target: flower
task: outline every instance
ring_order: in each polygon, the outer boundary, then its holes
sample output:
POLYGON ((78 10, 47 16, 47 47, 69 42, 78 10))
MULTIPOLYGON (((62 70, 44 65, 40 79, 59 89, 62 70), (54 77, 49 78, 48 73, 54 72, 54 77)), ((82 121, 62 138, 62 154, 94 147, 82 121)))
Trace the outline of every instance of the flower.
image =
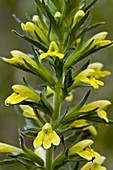
POLYGON ((57 57, 61 59, 65 56, 63 55, 65 54, 59 53, 59 49, 55 41, 52 41, 50 44, 49 49, 46 53, 42 53, 40 56, 41 59, 43 59, 47 57, 48 56, 57 57))
POLYGON ((85 139, 87 140, 83 140, 79 142, 74 145, 69 149, 69 154, 68 152, 69 156, 73 156, 77 154, 83 158, 88 160, 92 160, 95 156, 95 151, 90 148, 92 147, 90 147, 94 142, 91 140, 89 139, 85 139))
POLYGON ((38 120, 38 119, 33 109, 33 108, 28 105, 20 105, 20 109, 21 108, 23 112, 23 116, 27 118, 32 118, 30 119, 38 120))
POLYGON ((5 101, 6 106, 9 106, 11 104, 17 104, 21 102, 26 99, 29 99, 35 102, 38 102, 40 98, 39 94, 38 94, 27 87, 23 85, 15 84, 17 85, 13 85, 12 88, 14 92, 14 93, 11 94, 5 101))
POLYGON ((105 157, 100 155, 101 154, 95 153, 95 159, 91 162, 86 163, 80 170, 105 170, 107 169, 103 166, 101 166, 103 163, 105 159, 105 157))
POLYGON ((88 50, 89 50, 95 47, 95 49, 99 49, 97 48, 101 47, 111 44, 111 41, 109 40, 105 40, 105 39, 108 34, 107 32, 101 32, 97 34, 92 37, 82 46, 82 50, 87 49, 88 45, 89 46, 88 50))
POLYGON ((97 111, 98 116, 103 119, 108 123, 109 121, 107 117, 107 114, 104 109, 108 108, 106 107, 112 104, 111 103, 111 102, 107 100, 97 100, 99 101, 95 101, 88 104, 82 107, 79 111, 82 112, 88 112, 97 108, 96 113, 97 111))
POLYGON ((2 143, 0 143, 0 153, 3 153, 8 152, 6 153, 10 152, 14 152, 21 153, 23 152, 22 149, 18 148, 8 144, 2 143))
POLYGON ((100 86, 103 86, 104 84, 102 81, 95 79, 94 74, 95 76, 95 71, 92 69, 88 68, 84 70, 77 75, 74 79, 74 83, 73 84, 75 85, 81 82, 88 84, 89 84, 95 88, 96 89, 98 89, 100 84, 100 86))
POLYGON ((97 134, 97 132, 94 126, 92 125, 88 125, 88 124, 87 120, 83 119, 78 119, 80 120, 76 120, 70 124, 71 127, 78 128, 82 128, 83 132, 84 131, 88 130, 92 135, 96 136, 97 134))
POLYGON ((18 50, 13 50, 10 52, 13 57, 11 58, 6 58, 2 57, 2 58, 4 61, 17 67, 26 68, 28 69, 28 67, 24 61, 24 60, 33 67, 36 68, 37 68, 37 66, 36 62, 32 60, 29 56, 22 52, 18 50))
POLYGON ((22 30, 27 32, 29 34, 35 39, 37 40, 38 38, 39 35, 39 38, 45 42, 47 45, 48 43, 47 38, 46 37, 43 33, 40 28, 33 23, 31 22, 27 22, 26 24, 22 23, 21 26, 22 30))
POLYGON ((48 123, 46 123, 42 128, 42 129, 38 134, 36 138, 35 137, 33 144, 35 149, 36 148, 37 148, 42 145, 40 144, 43 144, 43 146, 45 149, 49 149, 51 146, 52 143, 53 145, 58 146, 60 143, 60 139, 56 132, 52 129, 52 126, 48 123))
POLYGON ((101 69, 103 68, 103 64, 98 62, 96 62, 88 65, 88 69, 93 69, 95 72, 93 76, 96 78, 104 77, 109 75, 112 74, 108 71, 102 71, 101 69))

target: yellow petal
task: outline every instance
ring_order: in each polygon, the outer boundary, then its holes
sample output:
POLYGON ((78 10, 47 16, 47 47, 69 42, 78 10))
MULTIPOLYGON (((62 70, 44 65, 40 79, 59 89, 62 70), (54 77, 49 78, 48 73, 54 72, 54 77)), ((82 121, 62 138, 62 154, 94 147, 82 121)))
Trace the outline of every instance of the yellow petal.
POLYGON ((64 57, 64 54, 60 53, 56 53, 56 56, 61 59, 65 58, 64 57))
POLYGON ((38 148, 43 142, 44 137, 44 133, 41 131, 40 131, 35 139, 34 138, 33 144, 34 148, 38 148))
POLYGON ((5 101, 5 105, 8 106, 12 104, 16 104, 21 102, 26 99, 27 99, 27 96, 23 96, 19 94, 14 93, 10 95, 5 101))
POLYGON ((88 139, 84 140, 83 140, 79 142, 72 146, 69 150, 69 154, 70 156, 78 153, 79 152, 83 151, 84 149, 85 148, 90 147, 94 142, 92 140, 88 139))
POLYGON ((76 153, 78 154, 78 155, 85 159, 89 160, 89 161, 93 159, 94 157, 95 159, 95 152, 91 149, 87 150, 84 150, 76 153))
POLYGON ((60 143, 60 139, 56 132, 54 131, 52 131, 51 138, 51 143, 52 141, 53 145, 58 146, 60 143))
POLYGON ((41 55, 40 53, 40 58, 43 59, 47 57, 48 55, 48 53, 42 53, 41 55))
POLYGON ((107 113, 103 110, 102 109, 98 109, 97 112, 99 117, 103 119, 108 123, 109 121, 107 117, 107 113))
POLYGON ((43 142, 43 146, 45 149, 49 149, 51 146, 51 141, 48 134, 46 134, 45 133, 43 142))
POLYGON ((90 133, 95 136, 97 135, 97 131, 95 127, 92 125, 90 125, 88 126, 82 129, 84 130, 82 131, 89 130, 90 133))

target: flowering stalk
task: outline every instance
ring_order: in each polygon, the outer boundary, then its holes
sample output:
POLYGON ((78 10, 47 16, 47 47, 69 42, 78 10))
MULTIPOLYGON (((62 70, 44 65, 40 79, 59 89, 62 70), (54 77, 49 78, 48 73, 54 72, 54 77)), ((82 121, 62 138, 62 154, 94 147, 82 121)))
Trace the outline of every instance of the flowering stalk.
MULTIPOLYGON (((91 135, 97 136, 96 125, 101 123, 112 124, 112 121, 108 117, 106 110, 109 105, 111 105, 111 101, 105 100, 91 101, 93 102, 86 104, 88 97, 93 89, 99 90, 100 86, 104 86, 104 82, 99 79, 110 75, 110 71, 103 71, 103 64, 98 62, 94 63, 90 63, 88 61, 81 66, 80 61, 87 57, 91 54, 101 49, 112 45, 112 41, 105 39, 108 33, 104 31, 96 34, 86 41, 85 36, 94 26, 88 24, 90 9, 97 0, 92 0, 91 3, 85 3, 81 0, 75 1, 63 0, 35 0, 37 11, 37 15, 34 15, 31 20, 25 23, 26 24, 21 23, 21 27, 25 35, 14 32, 23 39, 29 42, 32 46, 32 54, 29 55, 17 50, 11 51, 12 58, 1 57, 3 61, 38 77, 42 80, 44 85, 34 90, 25 80, 23 85, 17 84, 12 86, 13 92, 5 101, 6 106, 12 105, 16 105, 18 109, 27 121, 24 129, 20 133, 20 144, 19 148, 6 144, 0 143, 0 152, 9 152, 9 159, 1 161, 0 164, 18 162, 24 165, 26 169, 55 170, 62 169, 88 170, 96 168, 96 170, 107 169, 102 165, 106 157, 100 155, 91 148, 94 142, 90 138, 91 135), (86 87, 86 95, 83 94, 83 99, 77 104, 71 107, 71 102, 73 99, 73 91, 80 87, 86 87), (32 150, 25 144, 24 137, 28 137, 32 139, 34 149, 32 150), (76 64, 79 64, 79 70, 75 69, 76 64), (86 161, 88 162, 82 166, 81 162, 86 161), (70 101, 70 107, 66 104, 70 101)), ((100 25, 100 23, 95 25, 100 25)))

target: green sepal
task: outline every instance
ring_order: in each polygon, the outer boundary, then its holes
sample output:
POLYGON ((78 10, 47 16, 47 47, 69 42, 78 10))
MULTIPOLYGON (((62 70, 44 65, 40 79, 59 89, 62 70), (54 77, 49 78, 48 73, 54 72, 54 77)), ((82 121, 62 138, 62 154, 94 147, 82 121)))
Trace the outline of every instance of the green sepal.
POLYGON ((49 49, 48 48, 38 41, 36 41, 30 38, 25 35, 22 35, 17 32, 18 31, 13 30, 13 33, 18 36, 27 41, 33 45, 37 47, 43 51, 45 52, 49 49))
POLYGON ((20 145, 22 149, 30 160, 36 163, 41 166, 44 166, 44 161, 37 155, 31 150, 26 147, 25 144, 24 139, 22 135, 20 135, 20 145))

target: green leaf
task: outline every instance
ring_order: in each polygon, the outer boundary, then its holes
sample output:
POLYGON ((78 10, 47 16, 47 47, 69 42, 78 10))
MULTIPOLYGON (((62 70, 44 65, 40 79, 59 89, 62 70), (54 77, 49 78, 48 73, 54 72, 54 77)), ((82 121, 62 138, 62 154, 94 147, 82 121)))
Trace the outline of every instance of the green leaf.
POLYGON ((70 114, 70 115, 79 110, 86 102, 90 94, 91 90, 89 90, 86 94, 84 98, 83 96, 83 98, 78 105, 75 106, 70 109, 67 113, 67 115, 70 114))
POLYGON ((45 52, 49 49, 42 44, 44 43, 41 43, 30 38, 24 35, 19 34, 19 33, 14 30, 13 29, 13 33, 18 36, 27 41, 33 45, 37 47, 43 51, 45 52))
POLYGON ((27 156, 31 161, 35 162, 40 165, 43 166, 44 166, 44 161, 37 155, 31 150, 26 147, 25 144, 22 134, 20 137, 20 143, 21 147, 27 156))
POLYGON ((91 8, 98 0, 94 0, 91 2, 83 9, 85 12, 91 8))

